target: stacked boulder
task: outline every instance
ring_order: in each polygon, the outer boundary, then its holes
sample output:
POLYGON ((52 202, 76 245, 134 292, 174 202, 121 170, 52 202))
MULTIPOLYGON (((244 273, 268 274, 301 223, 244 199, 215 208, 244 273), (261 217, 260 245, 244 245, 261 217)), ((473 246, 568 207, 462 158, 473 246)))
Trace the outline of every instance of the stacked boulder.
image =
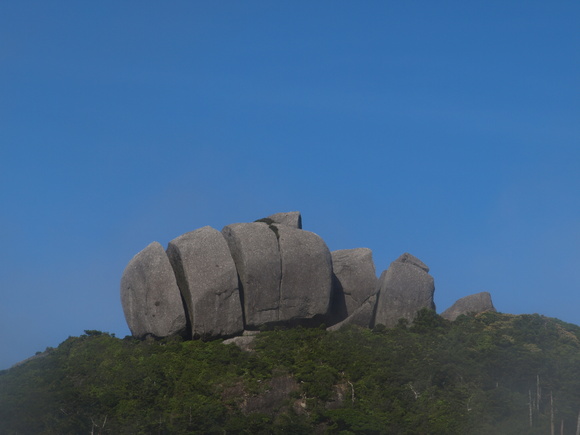
MULTIPOLYGON (((299 212, 275 214, 251 223, 237 223, 226 226, 220 231, 207 226, 182 235, 170 241, 166 250, 157 242, 153 242, 131 260, 124 271, 121 281, 121 299, 126 319, 132 334, 140 339, 147 336, 164 337, 175 335, 204 339, 236 337, 247 340, 263 327, 305 325, 309 326, 328 325, 334 330, 348 324, 370 327, 381 324, 391 328, 402 318, 412 322, 418 310, 425 308, 434 310, 434 280, 429 274, 429 268, 417 258, 407 253, 401 256, 377 279, 371 250, 366 248, 349 249, 330 252, 326 244, 318 235, 302 229, 302 218, 299 212)), ((462 299, 442 315, 452 320, 460 314, 493 310, 489 293, 462 299)))

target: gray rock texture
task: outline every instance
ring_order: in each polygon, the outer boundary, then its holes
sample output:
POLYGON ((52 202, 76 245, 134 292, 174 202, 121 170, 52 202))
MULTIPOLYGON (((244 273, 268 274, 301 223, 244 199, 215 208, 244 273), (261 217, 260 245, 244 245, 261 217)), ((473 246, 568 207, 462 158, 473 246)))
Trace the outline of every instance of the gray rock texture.
POLYGON ((458 300, 440 315, 448 320, 453 321, 461 315, 476 314, 488 311, 496 311, 492 302, 490 293, 486 292, 480 292, 480 293, 469 295, 458 300))
POLYGON ((342 320, 355 312, 371 295, 375 293, 377 286, 377 279, 371 250, 367 248, 358 248, 354 249, 338 250, 332 252, 333 282, 333 305, 335 312, 330 314, 333 317, 342 320))
POLYGON ((300 212, 296 211, 297 212, 289 212, 279 213, 271 215, 266 218, 270 220, 274 223, 286 225, 298 229, 302 229, 302 220, 300 212))
POLYGON ((301 319, 312 319, 316 316, 325 316, 328 311, 332 286, 332 261, 330 252, 324 241, 314 233, 283 225, 274 225, 277 229, 282 274, 281 275, 279 317, 279 321, 291 321, 301 319))
POLYGON ((184 333, 186 328, 186 315, 181 296, 171 264, 163 247, 157 242, 153 242, 135 256, 129 263, 125 269, 121 281, 121 300, 126 320, 133 336, 140 338, 150 335, 158 337, 164 337, 184 333))
POLYGON ((429 267, 416 257, 408 253, 404 253, 395 261, 397 262, 404 263, 408 263, 416 266, 428 273, 429 271, 429 267))
POLYGON ((379 292, 374 325, 383 324, 388 327, 394 327, 400 318, 406 319, 410 322, 414 321, 417 311, 423 308, 436 310, 433 298, 435 286, 433 278, 429 275, 427 266, 415 257, 406 253, 393 262, 387 270, 383 272, 379 280, 379 292))
POLYGON ((241 295, 245 317, 246 327, 250 329, 255 329, 262 325, 279 321, 281 262, 277 237, 274 227, 262 222, 253 223, 240 223, 228 225, 222 229, 222 233, 228 245, 235 264, 241 285, 241 295))
POLYGON ((242 336, 238 336, 223 341, 223 344, 228 345, 232 344, 238 346, 242 350, 250 352, 253 351, 256 335, 246 335, 242 336))
POLYGON ((354 312, 345 319, 331 326, 326 330, 333 331, 338 330, 344 326, 349 325, 355 325, 367 328, 371 326, 372 321, 375 310, 376 305, 377 295, 373 294, 366 299, 354 312))
POLYGON ((192 337, 205 339, 237 335, 243 330, 243 317, 236 268, 228 246, 221 232, 213 228, 206 226, 178 237, 170 242, 167 249, 167 254, 173 267, 181 293, 186 304, 190 322, 192 337))

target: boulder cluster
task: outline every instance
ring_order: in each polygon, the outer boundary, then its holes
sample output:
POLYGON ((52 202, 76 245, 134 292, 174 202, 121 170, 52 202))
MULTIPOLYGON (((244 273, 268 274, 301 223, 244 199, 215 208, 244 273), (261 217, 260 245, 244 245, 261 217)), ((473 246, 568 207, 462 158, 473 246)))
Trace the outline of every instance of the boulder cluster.
MULTIPOLYGON (((251 223, 237 223, 225 226, 221 232, 208 226, 182 235, 169 242, 166 250, 157 242, 152 243, 134 257, 126 267, 121 280, 121 300, 127 322, 133 336, 141 338, 148 336, 163 337, 178 335, 193 338, 208 339, 248 336, 263 328, 300 325, 315 326, 324 324, 335 330, 348 323, 370 328, 379 323, 391 328, 402 318, 411 323, 421 308, 434 309, 434 281, 427 266, 417 258, 407 253, 400 256, 377 278, 371 250, 366 248, 348 249, 330 252, 326 244, 318 235, 302 229, 302 221, 300 212, 275 214, 251 223)), ((462 314, 477 313, 494 309, 489 293, 480 293, 459 300, 441 315, 452 321, 462 314)))

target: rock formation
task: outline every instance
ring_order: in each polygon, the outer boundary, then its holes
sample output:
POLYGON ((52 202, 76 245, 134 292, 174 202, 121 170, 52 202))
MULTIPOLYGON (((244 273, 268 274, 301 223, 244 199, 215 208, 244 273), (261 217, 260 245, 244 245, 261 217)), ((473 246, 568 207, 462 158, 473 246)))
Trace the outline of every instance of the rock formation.
POLYGON ((172 267, 164 249, 158 242, 153 242, 131 260, 124 271, 121 282, 121 300, 126 320, 133 336, 141 338, 149 335, 164 337, 184 333, 186 328, 186 316, 177 282, 172 267))
POLYGON ((192 337, 232 336, 241 333, 243 329, 242 309, 239 295, 237 271, 226 241, 220 232, 213 228, 207 226, 185 234, 169 242, 167 253, 176 275, 177 281, 188 311, 192 337))
MULTIPOLYGON (((314 326, 326 324, 332 331, 349 324, 367 327, 379 324, 392 328, 402 318, 411 322, 422 307, 434 310, 434 282, 426 265, 411 254, 403 254, 377 279, 371 251, 365 248, 340 250, 330 253, 326 244, 317 234, 303 230, 300 212, 276 213, 252 223, 235 223, 224 227, 221 232, 208 226, 184 234, 169 242, 166 252, 159 243, 153 242, 130 261, 121 278, 121 299, 126 319, 132 334, 137 337, 182 335, 200 339, 233 338, 227 342, 248 346, 254 338, 238 338, 265 327, 302 325, 314 326)), ((441 315, 451 320, 462 314, 494 310, 489 293, 480 293, 459 300, 441 315)))
POLYGON ((229 246, 240 279, 244 313, 247 328, 254 329, 262 325, 279 321, 281 263, 277 237, 274 231, 268 224, 259 222, 253 223, 240 223, 229 225, 223 228, 222 232, 229 246))
POLYGON ((452 321, 461 315, 478 314, 487 311, 496 311, 492 302, 490 293, 486 292, 480 292, 480 293, 469 295, 458 300, 450 307, 441 314, 442 317, 452 321))
POLYGON ((280 285, 280 297, 279 320, 284 322, 301 323, 308 323, 308 319, 321 318, 327 314, 330 300, 332 281, 332 261, 330 252, 324 241, 314 233, 282 225, 276 225, 279 245, 282 275, 280 285))
POLYGON ((377 286, 377 279, 371 250, 367 248, 338 250, 331 253, 332 257, 333 277, 333 293, 331 318, 336 319, 344 319, 352 314, 358 309, 376 292, 377 286))
POLYGON ((435 310, 434 297, 434 279, 428 274, 429 268, 418 259, 410 254, 405 253, 392 263, 388 269, 383 272, 379 280, 379 291, 374 324, 382 324, 388 327, 396 326, 400 317, 412 322, 417 312, 423 308, 435 310))
POLYGON ((303 323, 318 316, 324 316, 327 312, 330 299, 332 264, 329 251, 322 239, 313 233, 299 229, 295 226, 263 222, 227 225, 222 231, 231 251, 240 279, 243 297, 246 325, 247 329, 255 329, 263 325, 285 322, 303 323))
POLYGON ((284 213, 279 213, 271 215, 263 219, 264 221, 269 220, 273 223, 281 224, 298 229, 302 229, 302 220, 300 212, 288 212, 284 213))

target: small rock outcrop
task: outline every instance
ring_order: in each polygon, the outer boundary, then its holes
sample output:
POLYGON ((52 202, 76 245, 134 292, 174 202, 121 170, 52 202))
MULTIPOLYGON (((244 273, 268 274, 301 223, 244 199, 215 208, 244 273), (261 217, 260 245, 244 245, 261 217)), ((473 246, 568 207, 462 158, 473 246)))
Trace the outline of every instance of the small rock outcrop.
POLYGON ((169 242, 167 253, 176 275, 178 285, 188 310, 192 338, 205 338, 217 336, 232 336, 243 332, 243 321, 236 267, 225 240, 220 231, 207 226, 185 234, 169 242))
POLYGON ((401 317, 411 322, 415 319, 416 312, 423 308, 435 310, 434 297, 434 279, 428 274, 429 268, 418 259, 410 254, 405 253, 392 263, 387 270, 383 272, 379 280, 379 291, 374 324, 382 324, 388 327, 394 327, 401 317))
POLYGON ((302 220, 300 212, 287 212, 283 213, 278 213, 271 215, 263 220, 270 220, 274 223, 285 225, 291 227, 298 229, 302 229, 302 220))
POLYGON ((366 248, 351 249, 339 250, 331 252, 332 257, 333 277, 333 287, 332 310, 329 317, 341 321, 351 315, 362 306, 363 303, 368 300, 370 296, 376 292, 377 284, 377 278, 371 250, 366 248))
POLYGON ((135 256, 128 264, 123 274, 121 282, 121 300, 126 320, 133 336, 140 338, 150 335, 161 337, 182 334, 186 331, 186 314, 174 272, 166 252, 158 242, 153 242, 135 256))
POLYGON ((480 292, 480 293, 469 295, 458 300, 450 307, 441 314, 441 316, 448 320, 453 321, 461 315, 477 314, 488 311, 497 311, 493 305, 490 293, 486 292, 480 292))

